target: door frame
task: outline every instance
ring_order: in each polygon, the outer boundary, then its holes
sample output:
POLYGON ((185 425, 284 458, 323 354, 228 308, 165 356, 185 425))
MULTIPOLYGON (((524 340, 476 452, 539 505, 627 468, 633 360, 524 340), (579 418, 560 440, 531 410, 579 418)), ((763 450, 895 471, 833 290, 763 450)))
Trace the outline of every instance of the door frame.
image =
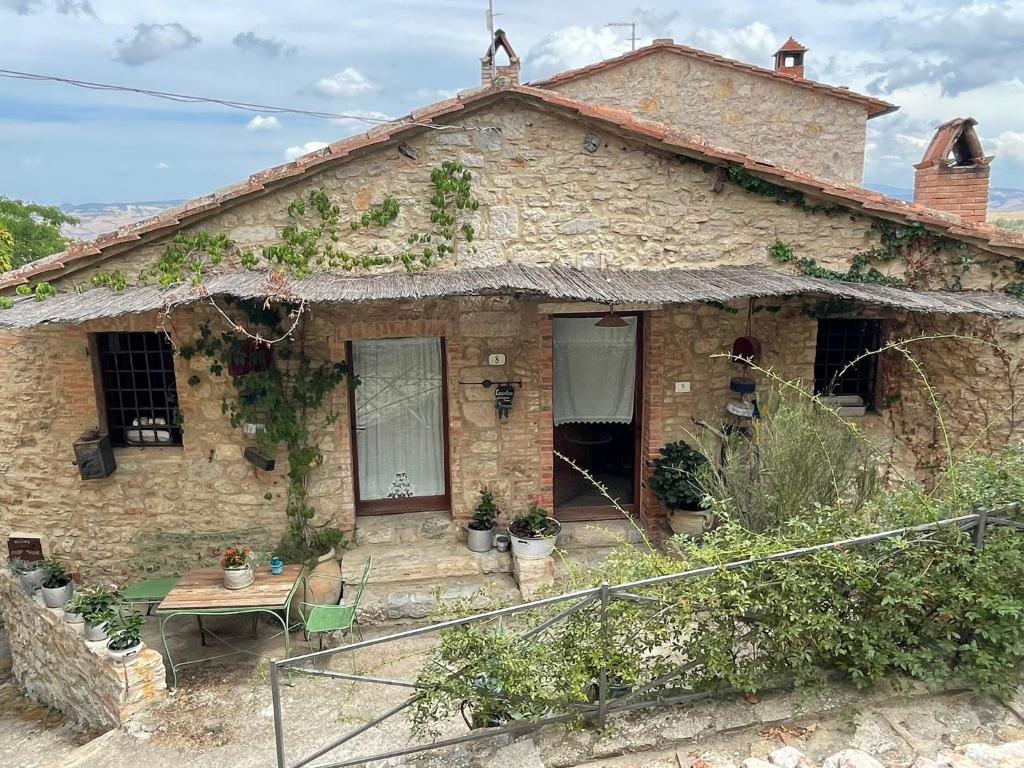
MULTIPOLYGON (((440 335, 440 340, 442 409, 441 416, 443 427, 443 461, 444 491, 442 495, 360 501, 356 405, 357 387, 349 391, 349 417, 354 503, 356 516, 399 514, 407 512, 451 510, 450 439, 448 369, 446 337, 440 335)), ((358 376, 354 362, 353 341, 373 341, 406 338, 433 338, 426 336, 397 336, 393 337, 378 337, 346 341, 346 356, 351 374, 358 376)))
MULTIPOLYGON (((644 352, 644 311, 615 312, 619 317, 636 317, 636 354, 633 419, 634 429, 634 488, 633 499, 629 502, 620 504, 623 510, 639 520, 640 515, 643 472, 643 458, 642 427, 644 396, 644 378, 643 374, 644 352)), ((622 515, 616 508, 610 505, 565 508, 559 509, 555 502, 555 480, 553 471, 552 476, 552 512, 557 519, 568 522, 619 519, 622 515)), ((556 427, 553 422, 554 404, 554 320, 560 318, 603 317, 607 312, 589 313, 560 313, 551 315, 552 326, 551 330, 552 398, 552 446, 554 443, 554 431, 556 427)), ((552 455, 552 467, 561 460, 552 455)))

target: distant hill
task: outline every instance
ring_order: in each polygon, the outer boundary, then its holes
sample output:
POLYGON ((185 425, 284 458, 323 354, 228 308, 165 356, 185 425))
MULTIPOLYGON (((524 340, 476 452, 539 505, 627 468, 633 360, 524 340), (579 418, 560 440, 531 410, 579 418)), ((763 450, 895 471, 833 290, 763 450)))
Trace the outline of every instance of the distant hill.
POLYGON ((184 200, 166 200, 164 201, 147 201, 120 203, 101 203, 61 204, 60 208, 65 212, 79 219, 79 224, 65 227, 64 234, 70 237, 87 240, 91 239, 101 234, 112 231, 128 223, 154 216, 164 210, 182 204, 184 200))
MULTIPOLYGON (((995 187, 990 190, 990 212, 1004 214, 1024 214, 1024 189, 995 187)), ((867 182, 866 187, 890 197, 908 201, 913 201, 913 189, 867 182)))

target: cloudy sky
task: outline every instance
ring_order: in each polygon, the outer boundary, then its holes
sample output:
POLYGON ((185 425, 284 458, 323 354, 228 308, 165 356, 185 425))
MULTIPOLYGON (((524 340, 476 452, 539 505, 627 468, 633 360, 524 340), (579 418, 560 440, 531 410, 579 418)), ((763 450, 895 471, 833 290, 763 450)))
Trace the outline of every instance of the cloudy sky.
MULTIPOLYGON (((483 0, 290 0, 145 0, 0 0, 0 68, 372 118, 397 115, 479 83, 478 58, 487 47, 483 0)), ((625 30, 604 27, 607 22, 636 22, 642 42, 664 37, 768 67, 774 50, 790 34, 808 46, 808 77, 883 97, 902 106, 900 112, 871 121, 866 181, 906 187, 935 124, 954 116, 977 117, 987 152, 999 155, 993 167, 993 185, 1024 188, 1024 0, 967 3, 946 0, 720 0, 713 14, 707 2, 646 0, 638 7, 617 0, 497 0, 498 24, 506 30, 525 63, 524 79, 533 79, 626 51, 625 30)), ((57 203, 159 200, 198 196, 324 143, 368 128, 360 121, 246 114, 212 106, 174 103, 138 96, 84 90, 58 84, 0 78, 0 195, 57 203)))

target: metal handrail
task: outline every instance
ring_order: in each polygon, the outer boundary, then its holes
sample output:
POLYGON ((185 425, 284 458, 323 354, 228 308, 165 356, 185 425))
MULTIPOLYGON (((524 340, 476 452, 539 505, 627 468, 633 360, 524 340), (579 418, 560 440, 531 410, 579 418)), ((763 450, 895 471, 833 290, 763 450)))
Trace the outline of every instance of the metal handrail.
MULTIPOLYGON (((1024 532, 1024 523, 993 516, 994 510, 983 510, 943 520, 839 540, 615 585, 607 584, 440 622, 346 645, 273 661, 270 666, 270 677, 278 768, 286 768, 284 730, 280 690, 280 675, 283 670, 310 675, 414 689, 409 698, 322 748, 292 764, 290 768, 302 768, 408 708, 417 700, 421 687, 416 682, 341 673, 316 668, 316 664, 336 655, 374 646, 571 602, 569 606, 522 634, 521 639, 534 637, 576 612, 596 603, 600 605, 600 620, 606 632, 609 602, 614 599, 645 602, 653 599, 635 594, 635 590, 749 567, 756 564, 800 558, 818 552, 861 546, 909 534, 933 531, 952 526, 974 533, 974 546, 983 547, 986 527, 1001 526, 1024 532)), ((624 698, 608 701, 608 668, 599 671, 597 704, 579 704, 574 712, 558 714, 534 721, 481 729, 469 734, 335 762, 318 764, 316 768, 337 768, 412 754, 504 734, 524 733, 547 725, 569 722, 583 712, 594 712, 602 728, 609 712, 700 699, 709 694, 694 692, 655 699, 636 700, 642 693, 665 684, 700 662, 689 661, 624 698)), ((465 670, 457 670, 451 677, 456 677, 465 670)))

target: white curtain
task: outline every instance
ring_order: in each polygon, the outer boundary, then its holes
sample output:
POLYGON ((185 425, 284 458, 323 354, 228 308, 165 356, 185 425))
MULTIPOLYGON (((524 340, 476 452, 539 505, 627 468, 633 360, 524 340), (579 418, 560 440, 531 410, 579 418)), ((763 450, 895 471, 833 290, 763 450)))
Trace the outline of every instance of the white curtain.
POLYGON ((554 365, 553 376, 555 425, 577 422, 588 423, 629 423, 633 420, 636 365, 636 317, 626 317, 627 326, 609 328, 596 326, 597 318, 557 318, 553 320, 554 365))
POLYGON ((355 391, 359 487, 360 498, 364 501, 415 496, 436 496, 444 493, 443 431, 441 342, 439 338, 404 338, 353 342, 353 369, 361 381, 355 391))

